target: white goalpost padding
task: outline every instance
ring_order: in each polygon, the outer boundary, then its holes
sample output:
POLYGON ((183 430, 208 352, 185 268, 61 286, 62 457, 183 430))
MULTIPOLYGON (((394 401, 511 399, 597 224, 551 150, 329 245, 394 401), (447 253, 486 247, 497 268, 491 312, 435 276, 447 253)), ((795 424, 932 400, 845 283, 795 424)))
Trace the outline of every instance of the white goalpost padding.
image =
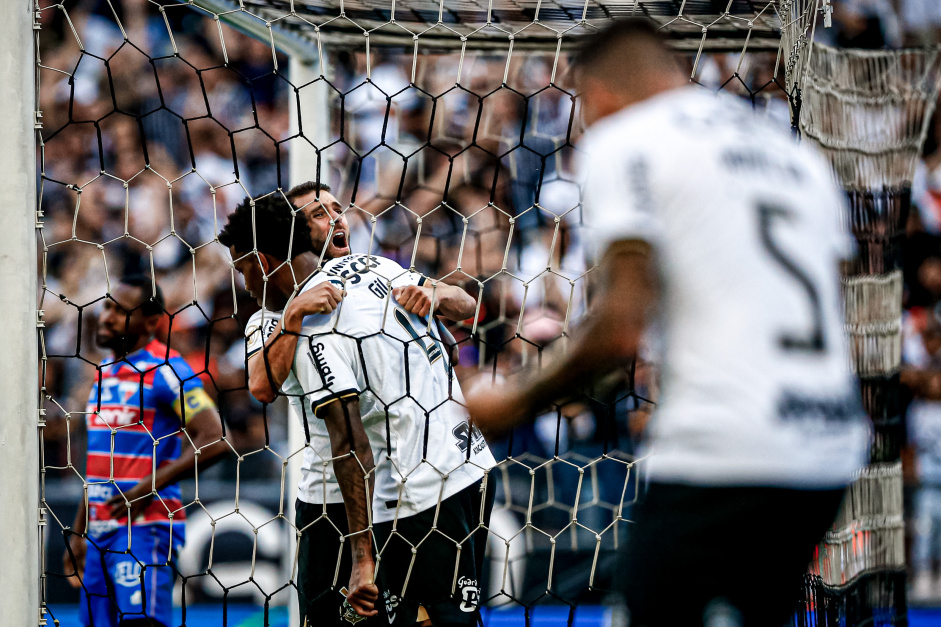
POLYGON ((41 511, 39 505, 40 464, 37 430, 42 424, 42 415, 38 408, 38 357, 36 327, 40 319, 36 308, 37 274, 29 270, 36 262, 36 169, 34 123, 35 110, 34 17, 32 0, 15 0, 7 4, 0 28, 0 76, 4 77, 5 124, 0 125, 0 182, 5 192, 4 205, 0 213, 0 231, 5 235, 0 255, 0 326, 5 334, 4 349, 0 355, 0 390, 4 399, 4 414, 0 422, 0 495, 5 503, 0 508, 0 524, 7 534, 0 566, 0 595, 3 624, 27 626, 45 623, 40 615, 41 511))
MULTIPOLYGON (((323 60, 295 53, 290 56, 289 77, 295 88, 299 88, 299 109, 291 106, 289 135, 297 135, 302 122, 305 135, 312 143, 295 140, 289 152, 289 166, 290 188, 309 180, 318 180, 317 163, 317 150, 312 146, 323 146, 327 144, 330 120, 327 88, 322 82, 312 83, 322 75, 327 76, 327 65, 323 60)), ((292 524, 286 525, 289 550, 287 554, 292 556, 296 554, 297 544, 296 530, 293 526, 295 507, 294 496, 300 477, 301 454, 296 454, 291 458, 287 469, 285 515, 292 524)), ((300 451, 305 445, 303 427, 290 416, 287 425, 289 452, 300 451)), ((296 595, 291 594, 290 599, 289 625, 298 625, 299 608, 296 595)), ((294 561, 290 560, 286 562, 286 582, 294 575, 294 561)), ((319 179, 326 180, 326 162, 324 158, 319 179)))

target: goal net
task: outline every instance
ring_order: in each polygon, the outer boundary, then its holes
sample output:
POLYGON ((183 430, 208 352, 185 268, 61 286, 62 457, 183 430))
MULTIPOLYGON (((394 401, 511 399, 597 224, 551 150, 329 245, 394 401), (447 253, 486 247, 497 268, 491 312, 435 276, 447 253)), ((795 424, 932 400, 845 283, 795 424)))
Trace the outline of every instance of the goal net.
MULTIPOLYGON (((44 611, 61 625, 77 624, 81 612, 123 612, 167 580, 175 582, 172 624, 239 624, 253 615, 268 624, 298 624, 286 609, 295 599, 302 562, 297 547, 308 528, 297 524, 294 509, 298 470, 310 440, 310 420, 293 415, 283 394, 271 404, 258 403, 248 391, 245 326, 257 308, 217 235, 241 200, 277 197, 306 180, 330 186, 348 223, 352 253, 387 258, 433 282, 461 287, 477 301, 474 313, 462 320, 442 320, 457 342, 454 378, 465 389, 550 361, 591 304, 590 278, 574 162, 582 129, 568 65, 569 51, 612 18, 643 14, 658 21, 684 56, 693 83, 739 95, 784 126, 790 125, 796 83, 810 21, 787 17, 792 5, 768 0, 585 2, 307 2, 196 0, 189 2, 39 2, 36 26, 39 86, 41 349, 44 415, 41 476, 44 513, 44 611), (159 470, 166 447, 189 453, 211 449, 187 425, 186 403, 179 404, 182 428, 160 432, 153 417, 167 408, 149 405, 156 385, 183 396, 200 384, 222 417, 225 455, 180 483, 179 491, 150 490, 125 503, 124 494, 159 470), (128 275, 143 275, 146 298, 164 294, 151 367, 112 359, 96 342, 96 325, 118 305, 117 288, 128 275), (91 533, 84 544, 101 564, 122 563, 120 585, 101 586, 74 571, 81 559, 71 541, 89 526, 75 510, 99 511, 108 499, 117 499, 108 543, 91 533), (186 534, 161 554, 137 552, 128 510, 186 534), (122 448, 131 436, 147 450, 131 454, 122 448)), ((657 363, 654 351, 490 446, 497 463, 483 479, 496 493, 479 587, 482 617, 589 624, 610 619, 618 604, 616 552, 626 537, 644 463, 633 455, 657 396, 657 363)), ((857 362, 891 380, 898 284, 892 267, 878 267, 846 285, 861 348, 857 362)), ((805 136, 812 136, 814 105, 805 89, 799 116, 805 136)), ((334 590, 344 586, 338 561, 330 564, 334 590)), ((426 325, 414 342, 435 344, 435 332, 426 325)), ((891 201, 860 201, 889 212, 891 201)), ((447 537, 460 551, 469 538, 447 537)))
POLYGON ((783 34, 792 52, 787 70, 802 140, 818 148, 829 160, 850 201, 847 220, 859 244, 858 257, 844 279, 846 330, 850 339, 852 367, 860 379, 865 407, 872 420, 874 434, 869 463, 849 491, 838 519, 821 544, 806 583, 804 612, 798 615, 799 624, 906 624, 902 449, 907 439, 901 416, 900 387, 902 300, 902 247, 911 203, 912 181, 941 85, 941 67, 938 48, 894 51, 838 50, 813 41, 814 20, 808 18, 811 2, 794 2, 787 7, 790 27, 783 34))

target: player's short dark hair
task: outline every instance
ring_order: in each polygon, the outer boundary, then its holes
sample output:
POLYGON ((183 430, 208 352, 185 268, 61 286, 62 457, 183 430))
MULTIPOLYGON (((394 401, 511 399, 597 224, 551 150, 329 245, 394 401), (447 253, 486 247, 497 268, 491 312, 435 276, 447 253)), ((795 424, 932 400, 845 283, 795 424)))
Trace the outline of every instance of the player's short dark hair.
POLYGON ((140 289, 142 296, 140 307, 142 313, 146 316, 160 315, 164 313, 165 309, 165 303, 164 296, 159 284, 154 280, 149 277, 142 274, 130 274, 121 277, 119 281, 120 284, 140 289))
POLYGON ((258 252, 268 254, 280 260, 286 260, 312 250, 310 228, 303 214, 278 193, 271 193, 254 201, 253 207, 251 197, 246 197, 230 216, 218 239, 224 246, 231 247, 239 253, 249 253, 257 248, 258 252))
MULTIPOLYGON (((582 71, 592 69, 602 65, 607 61, 610 54, 618 52, 635 43, 653 46, 665 52, 671 52, 666 34, 662 31, 657 23, 649 18, 637 17, 616 20, 594 34, 584 38, 584 42, 576 52, 572 60, 573 66, 582 71)), ((620 58, 617 62, 627 64, 636 63, 638 59, 620 58)))
POLYGON ((286 196, 292 203, 296 204, 296 199, 301 196, 314 192, 330 192, 332 191, 329 185, 312 181, 307 181, 293 187, 287 192, 286 196))

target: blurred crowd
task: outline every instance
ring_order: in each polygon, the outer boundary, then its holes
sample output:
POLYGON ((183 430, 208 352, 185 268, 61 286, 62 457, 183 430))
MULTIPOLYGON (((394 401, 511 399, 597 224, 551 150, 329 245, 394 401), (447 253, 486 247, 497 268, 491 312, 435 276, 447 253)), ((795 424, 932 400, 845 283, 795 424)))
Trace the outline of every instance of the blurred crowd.
MULTIPOLYGON (((241 480, 273 480, 281 471, 281 460, 264 449, 286 454, 287 415, 283 402, 265 408, 247 394, 243 326, 255 308, 230 267, 228 252, 213 240, 228 214, 245 195, 258 196, 318 176, 315 162, 302 172, 289 172, 289 151, 303 139, 291 138, 290 110, 297 105, 286 56, 185 6, 159 13, 147 0, 91 1, 42 9, 40 93, 42 116, 42 245, 38 262, 44 284, 47 421, 45 432, 46 477, 79 480, 83 465, 83 410, 101 355, 94 343, 94 320, 110 280, 128 273, 154 274, 166 295, 168 313, 162 335, 200 374, 221 408, 230 442, 243 456, 241 480)), ((589 291, 591 245, 583 239, 575 165, 580 126, 564 56, 554 71, 553 52, 516 54, 508 65, 505 53, 421 53, 415 62, 409 51, 342 51, 328 56, 328 115, 305 123, 325 125, 329 145, 321 147, 322 178, 347 208, 353 251, 386 255, 429 276, 463 286, 481 303, 478 316, 450 329, 461 344, 459 378, 473 386, 478 370, 506 375, 550 354, 544 350, 583 316, 589 291)), ((917 593, 941 598, 941 542, 941 116, 935 115, 913 189, 904 267, 903 378, 909 439, 907 465, 916 516, 913 555, 917 593)), ((644 359, 633 370, 613 376, 593 398, 571 403, 494 446, 496 458, 526 453, 539 458, 568 454, 590 459, 612 449, 631 454, 656 398, 656 367, 644 359)), ((941 42, 941 4, 935 0, 835 0, 834 27, 818 36, 839 46, 878 48, 941 42)), ((783 125, 790 124, 786 95, 774 75, 774 53, 752 53, 739 65, 739 54, 705 54, 698 62, 693 77, 701 85, 742 95, 783 125)), ((210 471, 219 479, 235 479, 235 464, 222 463, 210 471)), ((620 485, 613 494, 591 497, 619 502, 620 485)))
MULTIPOLYGON (((93 336, 95 315, 112 279, 127 273, 154 274, 166 294, 168 314, 162 336, 194 366, 221 406, 231 444, 241 453, 263 451, 243 461, 242 478, 269 479, 281 472, 281 459, 261 449, 286 453, 286 417, 282 402, 265 409, 245 390, 243 324, 257 306, 247 298, 215 235, 237 202, 319 177, 314 157, 302 172, 289 172, 289 150, 317 136, 328 138, 320 148, 321 176, 347 209, 353 251, 385 255, 434 278, 464 286, 480 303, 478 316, 451 328, 461 347, 459 377, 469 386, 480 368, 503 376, 536 359, 584 314, 590 274, 574 172, 580 127, 564 54, 554 69, 554 52, 505 54, 392 51, 337 51, 327 57, 326 115, 301 122, 316 132, 291 138, 290 115, 298 97, 307 98, 324 84, 291 85, 288 59, 261 43, 184 6, 160 13, 146 0, 112 3, 91 1, 74 6, 50 6, 42 11, 41 62, 43 251, 39 262, 44 282, 46 389, 50 399, 45 437, 47 476, 75 477, 83 471, 81 456, 68 457, 70 445, 83 451, 81 413, 100 358, 93 336)), ((642 362, 634 371, 612 378, 596 399, 568 406, 497 446, 505 454, 526 452, 543 458, 574 451, 593 459, 606 449, 630 453, 654 399, 653 367, 642 362)), ((788 124, 786 99, 773 79, 774 54, 748 55, 738 81, 725 85, 788 124)), ((707 55, 700 60, 695 80, 718 90, 734 72, 738 55, 707 55)), ((234 464, 220 464, 211 473, 234 472, 234 464)))

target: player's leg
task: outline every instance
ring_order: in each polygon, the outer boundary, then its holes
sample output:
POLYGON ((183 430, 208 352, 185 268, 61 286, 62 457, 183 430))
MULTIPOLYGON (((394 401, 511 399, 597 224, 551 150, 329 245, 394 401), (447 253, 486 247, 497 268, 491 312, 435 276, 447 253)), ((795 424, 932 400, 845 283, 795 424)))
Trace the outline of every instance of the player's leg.
MULTIPOLYGON (((632 626, 683 625, 699 625, 708 599, 713 596, 712 579, 718 575, 706 576, 701 571, 703 563, 711 558, 701 553, 702 542, 697 538, 698 530, 688 521, 699 518, 695 506, 683 500, 685 488, 651 483, 643 500, 634 507, 626 548, 621 557, 619 584, 624 591, 632 626)), ((730 559, 734 552, 734 548, 726 547, 726 556, 722 559, 730 559)))
POLYGON ((309 627, 317 618, 317 624, 339 624, 339 610, 343 598, 333 588, 334 576, 339 584, 343 581, 344 571, 348 578, 350 566, 341 554, 341 537, 347 533, 347 522, 343 504, 328 504, 325 509, 323 504, 310 504, 298 499, 295 503, 295 524, 300 533, 298 551, 297 594, 298 598, 300 627, 309 627))
MULTIPOLYGON (((485 485, 481 481, 480 488, 474 495, 472 501, 472 513, 471 526, 476 528, 471 538, 474 555, 474 563, 482 593, 485 556, 488 540, 491 515, 495 499, 495 483, 492 477, 488 477, 485 485), (479 524, 484 523, 482 528, 479 524)), ((486 600, 481 597, 482 601, 486 600)))
POLYGON ((732 598, 741 609, 746 625, 791 625, 797 597, 805 574, 813 557, 815 548, 832 526, 844 495, 844 490, 802 490, 753 488, 744 490, 754 504, 751 508, 751 516, 744 513, 734 531, 738 536, 748 538, 750 528, 753 538, 757 529, 763 530, 751 543, 751 550, 743 551, 737 580, 745 584, 734 588, 738 595, 732 598), (757 573, 758 576, 747 577, 747 573, 757 573))
POLYGON ((420 607, 425 609, 434 627, 476 625, 478 621, 480 596, 480 571, 478 564, 485 549, 486 533, 478 533, 481 516, 481 502, 490 498, 492 494, 481 495, 479 482, 440 502, 435 523, 435 508, 398 520, 393 533, 391 523, 376 524, 376 536, 380 551, 379 569, 381 585, 387 592, 387 608, 389 624, 410 626, 419 617, 420 607), (461 543, 461 552, 457 551, 457 543, 461 543), (437 530, 431 532, 434 523, 437 530), (483 543, 484 549, 477 549, 483 543))
POLYGON ((168 627, 172 624, 173 612, 173 589, 176 559, 180 548, 179 533, 171 533, 169 525, 141 525, 132 528, 129 544, 127 533, 122 533, 106 559, 107 575, 114 591, 120 619, 120 627, 168 627))
POLYGON ((637 508, 626 552, 624 588, 633 625, 703 624, 708 618, 726 617, 735 625, 785 625, 793 611, 803 573, 807 570, 815 546, 833 521, 842 496, 842 490, 814 492, 769 488, 723 488, 652 484, 644 500, 637 508))
MULTIPOLYGON (((325 513, 324 504, 311 504, 296 499, 295 508, 295 525, 301 532, 298 550, 297 592, 299 607, 299 627, 324 626, 350 626, 341 619, 341 610, 344 599, 339 590, 347 585, 351 574, 352 562, 348 543, 341 543, 341 538, 349 533, 344 503, 327 504, 325 513)), ((381 624, 382 608, 378 608, 380 615, 357 623, 359 627, 381 624)))
POLYGON ((79 620, 83 625, 91 627, 115 627, 118 623, 117 609, 109 592, 105 575, 104 552, 108 546, 107 538, 88 539, 85 566, 80 597, 79 620))
MULTIPOLYGON (((427 616, 425 611, 420 609, 420 604, 414 597, 406 601, 403 597, 403 589, 406 585, 415 557, 412 553, 413 546, 401 533, 403 521, 409 519, 401 519, 394 524, 390 522, 374 523, 373 532, 378 551, 377 558, 377 576, 376 583, 380 590, 380 601, 381 611, 385 616, 389 625, 410 627, 425 620, 427 616), (419 611, 423 616, 419 621, 419 611)), ((430 528, 433 517, 420 513, 424 520, 426 532, 430 528)))

